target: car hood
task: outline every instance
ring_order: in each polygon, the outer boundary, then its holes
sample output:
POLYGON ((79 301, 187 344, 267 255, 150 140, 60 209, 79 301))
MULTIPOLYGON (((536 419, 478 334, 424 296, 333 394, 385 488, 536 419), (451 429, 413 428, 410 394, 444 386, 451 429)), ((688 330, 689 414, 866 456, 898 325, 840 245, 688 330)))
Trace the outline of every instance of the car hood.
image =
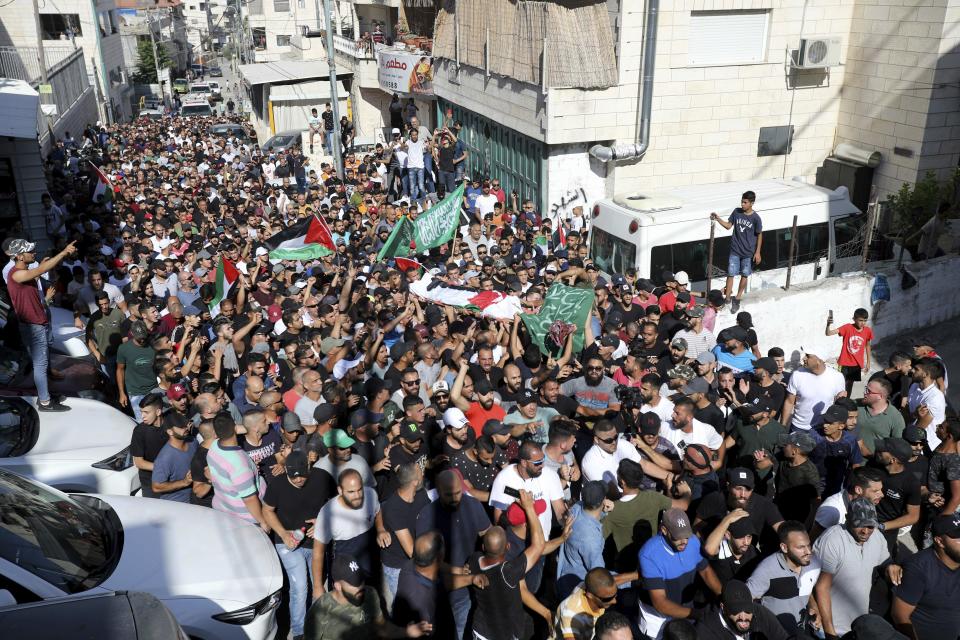
MULTIPOLYGON (((111 456, 129 446, 134 423, 133 419, 114 408, 97 401, 79 398, 71 398, 66 402, 72 409, 64 413, 39 413, 38 440, 29 453, 31 457, 43 455, 63 460, 71 459, 98 460, 111 456)), ((36 397, 22 398, 36 408, 36 397)))
POLYGON ((112 507, 122 523, 124 538, 122 554, 116 569, 99 587, 104 589, 145 591, 163 600, 197 597, 215 601, 227 612, 258 602, 282 587, 282 570, 274 547, 260 529, 233 516, 208 508, 156 499, 102 495, 96 496, 112 507))

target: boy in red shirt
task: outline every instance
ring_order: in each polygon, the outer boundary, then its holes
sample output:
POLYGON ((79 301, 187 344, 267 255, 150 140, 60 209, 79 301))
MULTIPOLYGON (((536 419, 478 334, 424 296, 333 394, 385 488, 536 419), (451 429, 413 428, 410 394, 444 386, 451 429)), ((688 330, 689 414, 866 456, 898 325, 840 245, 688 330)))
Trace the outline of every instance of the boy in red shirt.
POLYGON ((838 358, 838 363, 846 381, 846 395, 850 397, 853 383, 861 380, 861 372, 870 369, 871 351, 870 343, 874 336, 870 327, 866 326, 869 315, 867 309, 859 308, 854 311, 852 323, 845 324, 836 329, 832 328, 833 321, 832 311, 828 317, 825 334, 830 336, 839 334, 843 340, 840 354, 838 358))

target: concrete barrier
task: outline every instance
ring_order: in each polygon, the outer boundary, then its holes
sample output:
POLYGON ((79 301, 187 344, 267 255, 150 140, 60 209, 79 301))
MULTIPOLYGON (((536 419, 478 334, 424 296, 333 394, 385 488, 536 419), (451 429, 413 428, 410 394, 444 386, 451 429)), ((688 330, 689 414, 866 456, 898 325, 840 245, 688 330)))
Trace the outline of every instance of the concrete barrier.
MULTIPOLYGON (((906 290, 901 288, 902 274, 893 266, 866 272, 857 272, 792 286, 790 290, 766 289, 746 294, 741 310, 750 312, 757 330, 760 347, 764 355, 769 347, 778 346, 784 349, 788 363, 799 364, 801 349, 814 353, 833 362, 840 353, 841 340, 839 336, 826 337, 824 332, 828 311, 833 310, 835 327, 851 321, 854 310, 861 307, 870 311, 869 323, 875 335, 874 342, 908 331, 916 331, 960 315, 960 256, 946 256, 922 262, 905 264, 906 269, 917 281, 916 285, 906 290), (890 290, 890 300, 871 304, 871 297, 877 273, 886 276, 890 290)), ((716 331, 735 324, 735 315, 729 313, 729 306, 717 318, 716 331)))

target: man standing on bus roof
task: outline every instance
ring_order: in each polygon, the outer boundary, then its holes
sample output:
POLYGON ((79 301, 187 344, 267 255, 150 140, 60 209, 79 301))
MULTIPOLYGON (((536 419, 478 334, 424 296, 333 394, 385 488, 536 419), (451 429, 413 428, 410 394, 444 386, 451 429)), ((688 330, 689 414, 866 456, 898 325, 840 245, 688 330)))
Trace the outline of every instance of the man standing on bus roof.
POLYGON ((752 273, 753 263, 759 266, 761 260, 762 238, 762 222, 760 216, 752 209, 756 198, 754 191, 748 191, 742 194, 741 206, 733 210, 728 220, 724 220, 714 211, 709 217, 728 230, 733 229, 730 245, 726 283, 724 291, 726 301, 730 301, 734 277, 740 276, 738 291, 732 302, 731 313, 737 313, 747 285, 748 276, 752 273))

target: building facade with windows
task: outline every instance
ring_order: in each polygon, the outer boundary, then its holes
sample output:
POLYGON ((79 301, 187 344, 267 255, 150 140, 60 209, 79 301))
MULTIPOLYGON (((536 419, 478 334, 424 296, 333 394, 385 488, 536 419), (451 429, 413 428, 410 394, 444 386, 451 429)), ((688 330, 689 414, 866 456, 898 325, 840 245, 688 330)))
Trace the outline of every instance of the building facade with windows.
POLYGON ((508 0, 459 0, 441 7, 436 23, 434 88, 438 97, 463 117, 466 136, 479 155, 470 168, 511 183, 513 173, 518 184, 539 183, 538 203, 544 214, 557 215, 616 193, 697 184, 798 176, 813 182, 818 169, 842 141, 883 154, 872 180, 881 196, 930 170, 946 172, 956 167, 960 158, 960 116, 955 107, 960 95, 960 1, 938 0, 923 8, 904 0, 891 0, 880 6, 875 0, 685 0, 669 3, 611 0, 588 3, 513 3, 508 0), (497 165, 505 142, 518 157, 506 168, 497 165), (645 129, 650 132, 644 154, 636 154, 645 129))
MULTIPOLYGON (((113 0, 62 0, 54 4, 48 3, 40 8, 40 36, 44 47, 70 47, 82 49, 90 84, 94 89, 98 105, 100 120, 109 122, 129 119, 131 115, 131 87, 125 68, 117 11, 113 0)), ((37 49, 37 23, 31 0, 14 0, 0 7, 0 45, 37 49)))

